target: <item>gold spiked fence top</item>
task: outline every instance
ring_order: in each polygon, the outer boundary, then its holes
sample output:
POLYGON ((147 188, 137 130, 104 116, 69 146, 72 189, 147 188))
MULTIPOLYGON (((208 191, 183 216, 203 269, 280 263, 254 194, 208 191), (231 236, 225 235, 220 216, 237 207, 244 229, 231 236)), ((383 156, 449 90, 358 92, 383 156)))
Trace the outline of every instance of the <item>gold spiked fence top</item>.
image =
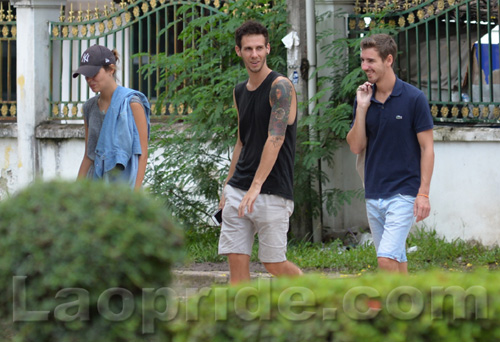
MULTIPOLYGON (((87 9, 83 10, 81 4, 77 10, 73 8, 73 4, 70 4, 68 11, 62 4, 60 9, 59 23, 53 23, 52 30, 53 37, 64 37, 62 38, 85 36, 89 35, 94 36, 97 32, 100 34, 115 30, 119 30, 123 27, 128 26, 129 23, 146 15, 160 6, 170 2, 175 3, 180 1, 164 0, 123 0, 118 4, 112 1, 108 4, 104 4, 101 9, 96 3, 92 9, 90 3, 87 4, 87 9)), ((217 8, 221 8, 220 0, 197 0, 192 3, 202 3, 217 8)))
MULTIPOLYGON (((374 15, 386 11, 388 18, 386 24, 396 27, 397 25, 401 28, 429 18, 442 12, 454 6, 458 6, 458 12, 460 17, 467 12, 474 18, 480 17, 481 21, 493 20, 497 20, 499 15, 498 0, 477 0, 473 1, 467 0, 401 0, 355 0, 354 13, 359 16, 374 15)), ((365 21, 354 18, 350 18, 349 25, 350 30, 361 30, 365 29, 365 21)), ((450 12, 450 16, 452 19, 456 12, 450 12)), ((370 28, 374 28, 375 22, 372 22, 370 28)))
POLYGON ((15 16, 14 11, 11 7, 10 2, 6 11, 3 7, 3 3, 0 3, 0 23, 7 23, 5 22, 15 23, 16 19, 16 14, 15 16))

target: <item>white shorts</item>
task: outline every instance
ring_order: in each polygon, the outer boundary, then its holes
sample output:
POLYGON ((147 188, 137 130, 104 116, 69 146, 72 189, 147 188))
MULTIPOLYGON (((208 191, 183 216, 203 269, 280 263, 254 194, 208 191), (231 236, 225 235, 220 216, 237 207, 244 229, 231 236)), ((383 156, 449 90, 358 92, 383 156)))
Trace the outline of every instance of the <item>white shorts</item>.
POLYGON ((287 239, 287 233, 289 229, 289 218, 293 212, 294 204, 291 200, 275 195, 263 194, 259 194, 254 204, 252 213, 246 213, 242 218, 238 217, 238 208, 246 191, 227 185, 224 190, 225 203, 222 215, 223 220, 221 230, 218 253, 222 255, 231 254, 242 254, 251 255, 255 234, 258 234, 259 246, 258 258, 262 262, 274 263, 286 261, 287 239))

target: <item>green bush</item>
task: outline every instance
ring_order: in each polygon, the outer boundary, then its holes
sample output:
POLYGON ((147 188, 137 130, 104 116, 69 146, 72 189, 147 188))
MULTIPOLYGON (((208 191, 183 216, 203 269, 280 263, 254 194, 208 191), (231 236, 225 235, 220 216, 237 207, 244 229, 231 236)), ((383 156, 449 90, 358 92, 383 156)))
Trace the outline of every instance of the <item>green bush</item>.
POLYGON ((215 287, 203 290, 201 295, 191 298, 178 310, 176 318, 167 324, 162 322, 161 328, 170 335, 168 341, 230 341, 235 342, 268 341, 272 342, 333 341, 436 342, 498 341, 500 337, 500 286, 497 273, 482 270, 474 273, 455 273, 441 272, 421 273, 409 276, 383 273, 370 274, 355 278, 329 279, 319 275, 309 275, 293 279, 262 279, 235 287, 215 287))
POLYGON ((5 288, 0 300, 0 314, 3 319, 2 326, 9 326, 14 341, 58 342, 81 341, 155 341, 155 335, 143 335, 143 314, 149 312, 142 302, 145 288, 156 289, 167 287, 171 278, 170 267, 182 257, 182 231, 172 221, 162 205, 144 192, 132 192, 129 188, 97 182, 58 182, 37 183, 0 204, 0 282, 5 288))

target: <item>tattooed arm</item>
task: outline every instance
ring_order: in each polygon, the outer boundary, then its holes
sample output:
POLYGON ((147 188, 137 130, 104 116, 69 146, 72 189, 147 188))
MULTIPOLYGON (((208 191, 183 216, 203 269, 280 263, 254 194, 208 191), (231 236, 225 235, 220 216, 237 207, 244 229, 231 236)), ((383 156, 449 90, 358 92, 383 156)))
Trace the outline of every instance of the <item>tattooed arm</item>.
POLYGON ((239 207, 239 216, 243 216, 246 207, 250 213, 253 211, 253 205, 261 190, 262 186, 272 169, 277 159, 280 150, 285 138, 287 126, 294 123, 296 115, 296 96, 294 88, 290 81, 284 77, 278 77, 273 83, 270 94, 270 104, 272 108, 271 113, 268 132, 268 137, 264 146, 259 166, 252 183, 247 193, 244 197, 239 207))

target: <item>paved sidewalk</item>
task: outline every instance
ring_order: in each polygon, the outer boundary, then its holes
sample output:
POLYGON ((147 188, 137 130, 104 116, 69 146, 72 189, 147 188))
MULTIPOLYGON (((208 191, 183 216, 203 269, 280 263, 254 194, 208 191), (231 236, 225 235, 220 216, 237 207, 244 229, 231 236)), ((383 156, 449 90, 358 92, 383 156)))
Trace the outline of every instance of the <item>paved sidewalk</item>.
MULTIPOLYGON (((209 287, 216 284, 221 285, 225 285, 229 284, 229 272, 217 271, 200 271, 178 270, 172 270, 173 276, 172 286, 174 289, 197 288, 209 287)), ((273 276, 266 272, 252 272, 250 276, 252 280, 260 278, 270 278, 273 276)))
MULTIPOLYGON (((175 269, 172 271, 173 279, 171 286, 174 290, 180 293, 184 292, 187 289, 199 290, 205 287, 210 287, 213 285, 229 285, 229 272, 221 271, 194 271, 182 269, 175 269)), ((251 279, 266 278, 268 279, 273 277, 272 275, 266 272, 251 272, 251 279)), ((325 277, 332 278, 340 278, 354 276, 356 275, 344 275, 337 272, 332 272, 330 273, 322 273, 325 277)), ((311 271, 311 272, 306 271, 305 274, 314 273, 319 273, 311 271)))

